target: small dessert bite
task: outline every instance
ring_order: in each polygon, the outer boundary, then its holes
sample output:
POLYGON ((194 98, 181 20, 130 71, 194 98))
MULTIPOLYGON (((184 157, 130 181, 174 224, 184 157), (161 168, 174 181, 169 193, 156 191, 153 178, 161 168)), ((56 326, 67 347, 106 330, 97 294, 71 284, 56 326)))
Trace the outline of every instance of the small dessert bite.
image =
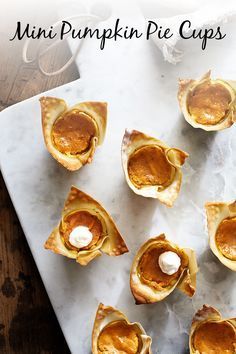
POLYGON ((181 166, 182 166, 189 155, 185 152, 176 148, 171 148, 161 141, 146 135, 144 133, 134 130, 129 133, 126 129, 122 144, 122 164, 126 180, 129 186, 136 194, 157 199, 168 206, 171 207, 176 199, 180 190, 182 178, 181 166))
POLYGON ((236 318, 227 319, 223 319, 221 315, 215 308, 205 305, 204 304, 202 309, 198 310, 193 319, 190 332, 189 340, 189 344, 190 354, 205 354, 209 353, 230 354, 235 354, 236 350, 236 318))
POLYGON ((54 158, 65 167, 72 171, 77 170, 87 163, 91 163, 97 145, 101 145, 104 139, 106 129, 107 115, 107 104, 104 102, 87 102, 79 103, 68 109, 66 102, 64 100, 52 97, 41 97, 40 100, 42 116, 42 125, 44 138, 47 149, 54 158))
POLYGON ((82 265, 86 265, 95 258, 102 255, 102 252, 111 256, 118 256, 129 251, 122 237, 116 227, 113 220, 103 207, 95 200, 83 192, 72 186, 64 207, 59 225, 54 229, 45 244, 45 248, 57 253, 68 257, 74 259, 82 265))
POLYGON ((210 247, 212 251, 220 261, 222 263, 229 268, 234 271, 236 271, 236 201, 228 203, 220 202, 210 202, 205 205, 207 217, 207 221, 210 247))
POLYGON ((181 110, 187 122, 191 124, 195 128, 200 128, 209 131, 215 131, 224 129, 230 127, 236 120, 236 115, 235 111, 236 107, 235 84, 233 81, 228 81, 220 79, 212 80, 210 76, 212 72, 208 71, 200 80, 179 80, 179 84, 178 99, 181 110))
POLYGON ((135 354, 152 354, 151 347, 151 337, 147 336, 146 332, 138 322, 130 323, 126 316, 120 311, 110 306, 105 306, 100 304, 97 311, 92 334, 92 354, 112 354, 116 353, 135 354))
POLYGON ((196 274, 198 270, 195 253, 192 249, 186 248, 181 248, 175 244, 167 240, 164 234, 150 239, 141 246, 135 257, 131 268, 130 277, 130 284, 131 290, 137 304, 143 304, 154 303, 162 300, 168 296, 176 287, 178 288, 187 295, 191 297, 194 295, 196 288, 196 274))

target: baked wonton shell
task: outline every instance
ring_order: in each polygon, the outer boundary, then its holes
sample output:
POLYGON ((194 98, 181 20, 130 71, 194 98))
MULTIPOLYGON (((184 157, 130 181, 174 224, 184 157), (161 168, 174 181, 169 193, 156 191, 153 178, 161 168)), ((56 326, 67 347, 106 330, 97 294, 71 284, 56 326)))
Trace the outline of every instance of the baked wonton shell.
POLYGON ((158 236, 150 239, 144 243, 138 251, 134 258, 130 274, 130 285, 131 291, 134 297, 137 304, 146 304, 158 302, 162 300, 168 296, 176 287, 188 296, 191 297, 194 295, 196 288, 196 275, 198 268, 195 253, 192 249, 188 248, 182 248, 181 250, 187 255, 189 262, 188 267, 184 269, 178 280, 176 282, 172 287, 164 289, 161 292, 142 282, 138 273, 138 269, 139 263, 143 254, 153 245, 158 244, 168 244, 175 248, 179 249, 181 248, 166 239, 165 234, 162 234, 158 236))
POLYGON ((143 328, 140 323, 136 322, 133 323, 129 322, 128 318, 120 311, 110 306, 105 306, 101 303, 100 303, 97 311, 94 323, 92 335, 92 354, 98 354, 97 344, 99 335, 105 326, 112 322, 121 320, 126 322, 127 324, 135 326, 142 342, 142 347, 138 354, 152 354, 151 347, 152 339, 148 336, 143 328))
POLYGON ((219 322, 226 321, 230 323, 236 330, 236 318, 232 318, 226 319, 222 318, 222 317, 219 311, 213 307, 207 305, 203 305, 202 309, 198 310, 195 314, 192 321, 189 338, 189 346, 190 354, 200 354, 198 350, 196 350, 193 346, 193 338, 195 331, 199 325, 205 322, 211 321, 214 322, 219 322))
POLYGON ((203 77, 197 80, 189 79, 179 80, 179 84, 178 97, 179 105, 182 112, 186 121, 195 128, 200 128, 206 131, 217 131, 225 129, 231 126, 236 120, 236 98, 235 93, 236 85, 236 81, 224 80, 221 79, 211 80, 211 71, 208 71, 203 77), (204 81, 208 81, 221 84, 230 92, 231 98, 230 108, 224 119, 218 123, 213 125, 207 125, 201 124, 196 122, 194 118, 189 114, 187 102, 188 100, 188 94, 196 87, 200 84, 204 82, 204 81))
POLYGON ((112 218, 101 205, 101 204, 85 193, 73 186, 72 186, 69 194, 66 200, 62 214, 61 223, 65 216, 74 211, 87 211, 98 217, 102 224, 103 228, 103 237, 99 240, 97 244, 90 249, 82 250, 71 250, 66 247, 61 237, 59 229, 60 223, 58 225, 52 232, 45 244, 45 248, 53 251, 54 252, 68 257, 74 259, 82 265, 86 265, 93 259, 102 255, 102 252, 111 256, 118 256, 129 251, 112 218))
POLYGON ((180 190, 182 179, 182 175, 181 166, 184 164, 185 160, 189 155, 185 152, 176 148, 171 148, 163 142, 155 138, 149 136, 137 130, 133 130, 130 132, 126 130, 123 138, 122 145, 122 164, 125 177, 128 184, 131 189, 137 194, 143 196, 157 199, 161 202, 170 207, 172 207, 174 202, 178 195, 180 190), (160 189, 159 186, 145 186, 138 188, 134 185, 130 179, 128 171, 128 164, 130 156, 138 149, 144 146, 148 146, 149 145, 156 145, 160 147, 165 151, 166 157, 169 163, 175 168, 175 172, 174 177, 170 185, 163 189, 160 189))
POLYGON ((212 251, 219 260, 223 264, 231 270, 236 271, 236 261, 227 258, 221 253, 216 244, 215 238, 216 232, 220 223, 225 219, 229 217, 236 217, 236 201, 228 203, 220 202, 209 202, 205 204, 206 211, 207 217, 207 222, 209 238, 209 244, 212 251))
POLYGON ((47 148, 50 154, 61 164, 67 169, 72 171, 80 169, 84 165, 91 162, 97 145, 101 145, 104 139, 106 130, 107 116, 107 103, 103 102, 87 102, 79 103, 69 108, 64 100, 54 97, 41 97, 40 99, 42 119, 42 124, 44 139, 47 148), (83 112, 89 116, 93 121, 96 127, 96 135, 91 139, 90 148, 85 152, 74 156, 70 156, 62 153, 55 147, 52 141, 51 134, 53 126, 56 120, 65 113, 70 111, 77 108, 81 112, 83 112))

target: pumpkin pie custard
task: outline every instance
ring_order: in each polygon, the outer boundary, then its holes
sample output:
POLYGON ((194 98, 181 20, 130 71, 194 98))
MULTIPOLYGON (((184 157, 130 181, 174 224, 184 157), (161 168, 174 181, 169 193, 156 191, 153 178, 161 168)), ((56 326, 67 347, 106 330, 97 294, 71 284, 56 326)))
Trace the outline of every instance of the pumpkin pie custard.
POLYGON ((97 145, 101 145, 104 139, 106 129, 107 113, 107 104, 104 102, 87 102, 79 103, 68 109, 66 102, 62 99, 51 97, 41 97, 40 99, 42 115, 42 124, 45 143, 48 150, 55 159, 70 171, 77 170, 87 163, 91 163, 97 145))
POLYGON ((134 130, 130 132, 126 131, 122 143, 122 164, 126 180, 130 188, 137 194, 144 196, 158 199, 163 203, 171 207, 177 197, 180 190, 182 175, 181 168, 189 154, 176 148, 171 148, 161 141, 149 136, 148 136, 141 132, 134 130))
POLYGON ((189 342, 190 354, 236 354, 236 318, 227 319, 223 319, 221 315, 215 308, 205 305, 195 315, 192 322, 190 333, 189 342))
POLYGON ((218 202, 212 202, 205 205, 207 217, 209 238, 210 247, 213 252, 223 264, 232 270, 236 272, 236 201, 230 203, 218 202))
POLYGON ((112 307, 100 304, 97 311, 92 334, 92 353, 95 354, 152 354, 151 345, 152 340, 146 333, 142 326, 138 323, 130 323, 126 316, 123 313, 112 307))
POLYGON ((99 203, 88 195, 72 186, 63 210, 61 219, 57 227, 52 232, 45 244, 45 248, 54 251, 54 252, 68 257, 74 259, 82 265, 86 265, 95 258, 102 255, 102 252, 111 256, 118 256, 129 251, 122 237, 116 227, 111 217, 99 203))
POLYGON ((227 81, 220 79, 212 80, 210 76, 212 72, 208 71, 200 80, 179 80, 179 87, 178 98, 180 106, 186 120, 195 128, 201 128, 208 131, 215 131, 224 129, 230 127, 236 120, 236 115, 235 111, 236 103, 235 93, 236 85, 233 81, 227 81))
POLYGON ((192 249, 186 248, 181 248, 175 244, 167 240, 164 234, 157 237, 152 238, 142 245, 135 257, 131 268, 130 279, 130 287, 137 304, 154 303, 162 300, 165 298, 177 287, 187 295, 191 297, 194 295, 196 288, 196 274, 198 270, 195 253, 192 249))

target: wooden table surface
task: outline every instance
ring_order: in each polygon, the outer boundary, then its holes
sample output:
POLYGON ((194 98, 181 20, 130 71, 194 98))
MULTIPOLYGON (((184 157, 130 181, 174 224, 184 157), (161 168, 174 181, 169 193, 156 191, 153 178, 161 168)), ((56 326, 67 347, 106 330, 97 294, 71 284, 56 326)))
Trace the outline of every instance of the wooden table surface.
MULTIPOLYGON (((0 300, 0 353, 34 354, 43 353, 67 354, 69 351, 35 264, 8 193, 2 176, 0 176, 0 300)), ((0 68, 0 110, 4 108, 49 89, 74 80, 79 77, 76 66, 72 65, 62 74, 52 77, 47 77, 40 73, 36 64, 24 64, 21 58, 22 42, 14 42, 14 52, 11 44, 0 40, 1 63, 0 68)), ((55 50, 44 59, 45 67, 54 69, 66 61, 70 53, 66 45, 55 50)))

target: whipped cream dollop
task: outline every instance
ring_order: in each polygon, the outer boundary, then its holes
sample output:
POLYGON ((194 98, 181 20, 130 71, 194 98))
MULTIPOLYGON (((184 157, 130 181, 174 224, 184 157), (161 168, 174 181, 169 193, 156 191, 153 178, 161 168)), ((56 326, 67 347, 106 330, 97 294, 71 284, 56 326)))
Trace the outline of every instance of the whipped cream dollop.
POLYGON ((69 236, 69 243, 77 248, 82 248, 88 246, 92 240, 93 236, 88 227, 84 226, 76 226, 72 231, 69 236))
POLYGON ((181 262, 180 258, 176 253, 171 251, 168 251, 163 253, 159 256, 158 263, 163 273, 170 275, 171 275, 177 272, 180 266, 181 262))

